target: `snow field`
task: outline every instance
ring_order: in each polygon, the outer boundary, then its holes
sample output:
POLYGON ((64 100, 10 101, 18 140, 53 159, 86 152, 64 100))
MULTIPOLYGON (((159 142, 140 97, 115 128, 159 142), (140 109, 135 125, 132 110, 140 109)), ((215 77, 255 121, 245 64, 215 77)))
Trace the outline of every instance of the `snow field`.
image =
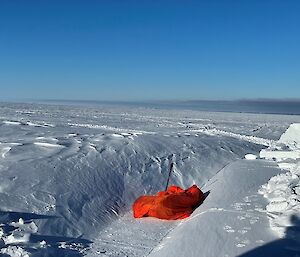
MULTIPOLYGON (((184 222, 158 222, 150 219, 136 220, 132 219, 130 209, 132 203, 140 194, 152 194, 164 189, 169 167, 172 157, 176 167, 169 183, 187 187, 195 183, 201 187, 218 184, 214 179, 216 173, 222 174, 222 168, 232 162, 244 158, 246 154, 258 154, 261 149, 268 147, 272 148, 291 122, 300 118, 288 116, 212 113, 192 111, 102 106, 97 107, 40 105, 36 104, 0 104, 0 199, 1 211, 0 220, 3 238, 18 237, 16 230, 23 229, 21 225, 17 227, 11 226, 22 218, 25 224, 35 224, 37 229, 28 230, 23 242, 15 242, 3 239, 1 251, 10 256, 66 256, 81 256, 85 254, 92 256, 147 256, 156 247, 162 247, 166 240, 173 241, 171 233, 184 225, 184 222)), ((232 251, 228 250, 228 254, 245 250, 268 241, 262 238, 255 239, 248 236, 255 226, 261 225, 264 205, 260 203, 260 196, 256 196, 249 202, 253 194, 245 194, 245 198, 238 199, 224 207, 212 206, 207 213, 213 213, 214 218, 208 221, 214 223, 222 212, 226 218, 226 224, 221 226, 224 237, 232 240, 232 251)), ((246 160, 247 166, 256 160, 246 160)), ((191 217, 191 222, 198 219, 191 217)))

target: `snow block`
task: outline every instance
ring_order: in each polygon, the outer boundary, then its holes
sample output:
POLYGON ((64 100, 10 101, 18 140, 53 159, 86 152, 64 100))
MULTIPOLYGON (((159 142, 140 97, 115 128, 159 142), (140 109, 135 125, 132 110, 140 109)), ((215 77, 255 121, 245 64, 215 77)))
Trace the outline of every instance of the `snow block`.
POLYGON ((289 126, 285 133, 283 133, 278 142, 278 143, 282 143, 288 146, 292 149, 300 149, 300 123, 294 123, 289 126))

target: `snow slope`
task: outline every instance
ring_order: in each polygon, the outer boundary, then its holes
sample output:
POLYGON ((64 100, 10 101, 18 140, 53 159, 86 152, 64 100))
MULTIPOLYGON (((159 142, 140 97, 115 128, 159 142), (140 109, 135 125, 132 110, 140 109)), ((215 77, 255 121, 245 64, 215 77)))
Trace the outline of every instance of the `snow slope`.
POLYGON ((267 201, 260 195, 257 192, 261 185, 280 172, 276 164, 270 162, 258 160, 240 160, 229 165, 216 175, 210 183, 203 188, 205 192, 210 192, 203 204, 196 210, 190 218, 181 222, 153 251, 149 256, 203 256, 207 257, 220 256, 237 256, 276 239, 269 229, 269 223, 266 215, 264 211, 267 201))
POLYGON ((161 242, 168 232, 176 228, 179 222, 159 222, 155 220, 132 220, 130 210, 131 204, 140 194, 151 194, 164 188, 170 162, 175 162, 175 169, 170 182, 179 186, 187 187, 195 183, 201 187, 208 183, 226 165, 242 158, 247 154, 257 155, 262 149, 274 147, 280 136, 292 122, 300 122, 300 116, 263 115, 226 113, 215 113, 179 110, 169 110, 115 106, 79 106, 28 104, 0 104, 0 199, 1 209, 0 216, 1 252, 13 256, 19 254, 37 256, 79 256, 86 254, 93 256, 146 256, 161 242))
POLYGON ((253 160, 237 161, 227 166, 219 173, 213 177, 213 181, 202 189, 210 193, 206 200, 193 214, 190 218, 179 223, 175 229, 148 255, 152 257, 159 256, 267 256, 299 256, 300 250, 300 243, 299 239, 300 231, 300 199, 299 158, 297 154, 299 150, 299 140, 300 124, 291 124, 287 130, 280 138, 276 144, 272 144, 269 148, 261 151, 260 156, 272 161, 253 160), (274 163, 273 159, 277 160, 278 166, 274 163), (286 173, 280 167, 290 171, 286 173), (272 230, 276 231, 275 235, 272 230))

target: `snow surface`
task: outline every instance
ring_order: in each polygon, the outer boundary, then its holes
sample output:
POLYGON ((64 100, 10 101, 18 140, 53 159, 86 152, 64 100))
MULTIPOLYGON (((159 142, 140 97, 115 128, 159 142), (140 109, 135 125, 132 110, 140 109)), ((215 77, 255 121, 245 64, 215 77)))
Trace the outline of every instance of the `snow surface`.
MULTIPOLYGON (((286 173, 276 167, 296 167, 295 159, 282 157, 276 164, 272 157, 268 160, 241 160, 248 156, 279 151, 298 152, 298 141, 294 142, 290 135, 280 137, 292 123, 300 122, 300 116, 204 112, 180 110, 169 110, 111 105, 84 106, 29 104, 12 104, 2 103, 0 107, 0 251, 5 256, 143 256, 150 255, 171 256, 199 256, 200 246, 207 256, 235 256, 281 238, 270 230, 268 217, 271 213, 269 207, 270 197, 265 198, 258 192, 261 185, 266 183, 274 175, 286 173), (194 184, 211 191, 206 200, 189 219, 181 221, 162 221, 154 219, 132 219, 131 204, 140 194, 151 194, 164 189, 171 160, 175 164, 170 183, 186 188, 194 184), (174 248, 179 250, 174 255, 174 248), (210 250, 216 255, 209 255, 210 250)), ((285 255, 295 251, 294 246, 288 245, 294 250, 286 250, 285 255)), ((282 185, 291 181, 280 180, 282 185)), ((293 152, 293 158, 299 158, 293 152)), ((285 209, 284 202, 280 208, 285 209)), ((299 192, 296 186, 293 191, 299 192)))
POLYGON ((271 227, 281 237, 287 237, 298 241, 299 246, 300 244, 300 185, 300 123, 296 124, 291 124, 287 130, 280 138, 277 145, 268 149, 261 151, 261 157, 268 159, 276 160, 278 164, 283 170, 287 170, 288 172, 273 177, 260 189, 260 193, 264 195, 269 201, 269 204, 265 207, 269 215, 271 227))
POLYGON ((249 160, 253 160, 257 159, 257 156, 253 154, 246 154, 245 157, 245 159, 249 160))
POLYGON ((277 238, 270 233, 268 221, 264 211, 267 201, 261 196, 257 192, 262 183, 266 183, 270 178, 280 172, 275 164, 270 162, 258 160, 249 162, 244 160, 233 162, 212 178, 214 180, 202 189, 206 192, 210 192, 203 204, 194 212, 192 216, 178 225, 153 251, 149 256, 204 256, 208 257, 219 256, 237 256, 273 241, 277 238))

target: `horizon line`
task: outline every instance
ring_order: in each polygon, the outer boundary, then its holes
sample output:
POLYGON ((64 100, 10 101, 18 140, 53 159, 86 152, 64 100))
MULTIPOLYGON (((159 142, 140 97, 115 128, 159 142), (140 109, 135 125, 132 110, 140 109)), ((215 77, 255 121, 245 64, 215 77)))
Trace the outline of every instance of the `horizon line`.
POLYGON ((195 99, 146 99, 142 100, 124 99, 86 99, 64 99, 60 98, 56 99, 52 98, 46 99, 41 98, 39 99, 34 99, 30 98, 30 99, 25 98, 23 99, 0 99, 0 102, 6 103, 5 102, 25 103, 34 102, 32 103, 39 102, 83 102, 90 103, 88 102, 118 103, 164 103, 162 102, 168 103, 172 103, 176 102, 178 103, 201 102, 292 102, 300 102, 300 98, 248 98, 226 99, 207 99, 203 98, 195 99))

